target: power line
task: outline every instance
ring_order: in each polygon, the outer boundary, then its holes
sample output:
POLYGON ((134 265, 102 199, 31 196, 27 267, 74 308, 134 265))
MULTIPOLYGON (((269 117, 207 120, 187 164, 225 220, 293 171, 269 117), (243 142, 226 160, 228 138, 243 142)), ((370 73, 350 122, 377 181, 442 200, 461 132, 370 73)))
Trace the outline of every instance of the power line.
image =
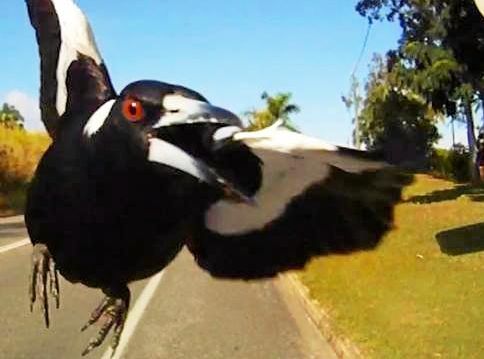
POLYGON ((370 33, 371 31, 372 23, 370 22, 368 22, 368 24, 365 36, 361 50, 356 62, 354 68, 352 72, 351 77, 353 77, 358 69, 359 66, 361 62, 367 47, 368 42, 370 33))
MULTIPOLYGON (((355 79, 355 75, 361 62, 367 47, 368 42, 372 24, 369 20, 363 43, 358 57, 350 77, 350 81, 352 82, 351 89, 355 83, 354 84, 355 79)), ((359 114, 359 100, 356 100, 358 96, 358 85, 356 85, 355 102, 353 104, 355 113, 354 116, 354 122, 355 128, 353 132, 353 141, 357 148, 359 149, 361 145, 360 139, 359 126, 359 122, 358 118, 359 114)), ((351 91, 349 95, 351 97, 351 91)))

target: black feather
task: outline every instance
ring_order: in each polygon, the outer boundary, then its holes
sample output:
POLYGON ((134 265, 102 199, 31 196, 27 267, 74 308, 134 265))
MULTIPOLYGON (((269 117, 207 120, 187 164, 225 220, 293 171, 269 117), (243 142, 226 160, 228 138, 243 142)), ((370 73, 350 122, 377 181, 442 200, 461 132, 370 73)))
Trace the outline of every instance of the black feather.
POLYGON ((357 174, 349 173, 332 166, 329 179, 313 185, 289 203, 281 216, 261 229, 238 235, 221 235, 207 229, 202 218, 198 233, 194 233, 187 244, 199 264, 213 275, 219 277, 253 279, 273 276, 282 271, 302 268, 311 257, 336 253, 350 253, 356 251, 373 249, 379 244, 383 236, 392 226, 394 205, 399 201, 402 188, 411 181, 411 177, 389 168, 357 174))

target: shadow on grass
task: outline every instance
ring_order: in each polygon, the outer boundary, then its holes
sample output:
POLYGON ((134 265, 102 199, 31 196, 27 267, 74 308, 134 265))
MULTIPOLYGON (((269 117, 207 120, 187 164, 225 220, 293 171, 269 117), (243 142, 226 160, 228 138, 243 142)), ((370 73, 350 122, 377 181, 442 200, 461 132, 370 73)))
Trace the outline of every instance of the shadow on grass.
POLYGON ((484 202, 484 194, 479 194, 481 195, 475 195, 471 196, 471 200, 475 202, 484 202))
POLYGON ((442 252, 443 253, 454 256, 484 251, 484 223, 480 223, 478 224, 470 225, 440 232, 435 236, 442 252))
POLYGON ((468 196, 472 201, 480 202, 484 202, 484 186, 462 185, 457 185, 451 189, 440 190, 429 193, 429 194, 414 196, 406 200, 405 202, 424 204, 446 201, 450 200, 454 200, 464 195, 468 196))

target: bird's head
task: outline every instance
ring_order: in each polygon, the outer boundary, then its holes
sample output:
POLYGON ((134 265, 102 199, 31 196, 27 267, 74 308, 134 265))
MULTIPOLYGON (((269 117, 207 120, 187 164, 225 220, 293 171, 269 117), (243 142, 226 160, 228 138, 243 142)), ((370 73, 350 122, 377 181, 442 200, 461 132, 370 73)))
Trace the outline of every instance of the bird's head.
POLYGON ((253 158, 253 154, 241 144, 230 144, 231 134, 240 131, 241 122, 233 113, 212 105, 200 94, 184 87, 155 81, 138 81, 129 85, 118 95, 113 86, 106 66, 95 42, 92 30, 86 17, 73 0, 26 0, 30 21, 35 30, 41 59, 41 117, 54 141, 68 144, 75 143, 80 139, 89 168, 105 180, 109 174, 117 179, 140 170, 167 174, 175 168, 209 184, 214 184, 226 191, 228 182, 245 182, 244 178, 255 178, 254 183, 260 182, 260 168, 258 160, 253 158), (243 162, 249 162, 250 171, 238 170, 245 167, 243 162))
POLYGON ((239 118, 230 111, 211 105, 206 98, 197 92, 181 86, 155 81, 142 80, 132 83, 125 88, 117 98, 109 100, 99 107, 89 118, 83 129, 83 136, 88 146, 99 149, 99 155, 111 158, 124 155, 131 158, 130 162, 139 165, 143 162, 151 167, 161 166, 174 168, 211 185, 221 188, 227 193, 246 201, 250 201, 250 196, 260 185, 260 162, 243 144, 233 144, 223 148, 224 138, 231 138, 232 134, 241 130, 242 124, 239 118), (231 172, 230 159, 238 159, 237 166, 246 169, 254 174, 252 183, 242 183, 239 175, 231 172))
POLYGON ((129 84, 116 99, 109 100, 100 107, 90 118, 84 128, 84 137, 93 138, 104 130, 122 129, 128 131, 132 131, 149 138, 158 132, 161 127, 192 124, 212 124, 236 126, 240 127, 242 124, 239 118, 231 112, 222 108, 211 105, 206 98, 197 92, 182 86, 174 85, 156 81, 144 80, 129 84))

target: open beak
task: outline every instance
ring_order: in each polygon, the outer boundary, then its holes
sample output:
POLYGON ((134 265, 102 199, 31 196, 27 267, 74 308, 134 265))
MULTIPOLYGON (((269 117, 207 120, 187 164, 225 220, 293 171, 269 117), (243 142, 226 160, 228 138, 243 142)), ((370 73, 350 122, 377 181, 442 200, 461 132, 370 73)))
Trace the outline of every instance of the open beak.
POLYGON ((204 182, 214 187, 221 189, 225 196, 234 200, 250 204, 254 204, 254 199, 249 195, 238 189, 235 185, 230 183, 209 166, 203 161, 192 156, 180 148, 162 139, 152 137, 148 139, 149 144, 148 157, 148 161, 175 168, 196 178, 200 181, 204 182))
POLYGON ((194 177, 201 181, 219 189, 224 193, 225 197, 238 201, 250 204, 254 204, 254 199, 222 176, 218 174, 216 170, 208 165, 202 160, 193 156, 185 151, 181 148, 157 136, 157 129, 164 127, 205 123, 215 123, 227 125, 221 128, 228 128, 232 129, 226 135, 224 130, 214 137, 214 141, 223 140, 234 133, 236 129, 241 130, 241 121, 236 115, 229 111, 218 107, 213 106, 209 103, 188 98, 178 95, 167 95, 163 104, 165 112, 157 123, 153 127, 154 130, 148 139, 149 144, 148 157, 149 161, 177 169, 194 177))

